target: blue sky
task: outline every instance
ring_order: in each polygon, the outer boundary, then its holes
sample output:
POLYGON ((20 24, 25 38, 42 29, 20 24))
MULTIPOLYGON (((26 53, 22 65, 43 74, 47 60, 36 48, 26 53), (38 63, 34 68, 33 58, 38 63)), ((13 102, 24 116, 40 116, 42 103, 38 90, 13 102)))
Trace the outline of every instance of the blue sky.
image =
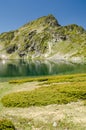
POLYGON ((45 16, 49 14, 53 14, 59 22, 62 25, 66 25, 74 23, 84 27, 86 30, 86 0, 0 0, 0 33, 10 31, 10 30, 14 30, 18 28, 28 22, 37 18, 42 17, 40 16, 45 16))

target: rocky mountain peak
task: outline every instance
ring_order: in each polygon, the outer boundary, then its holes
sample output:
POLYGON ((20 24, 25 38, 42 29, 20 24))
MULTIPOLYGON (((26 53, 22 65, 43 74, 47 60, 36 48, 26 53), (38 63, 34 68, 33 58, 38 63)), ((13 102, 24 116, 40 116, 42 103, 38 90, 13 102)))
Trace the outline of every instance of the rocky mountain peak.
POLYGON ((60 25, 57 20, 54 16, 50 14, 51 15, 45 16, 45 20, 44 21, 45 23, 50 25, 53 26, 60 26, 60 25))
POLYGON ((73 24, 65 26, 61 26, 54 16, 50 14, 51 15, 41 17, 35 20, 28 23, 16 30, 5 33, 0 34, 0 59, 18 59, 22 58, 26 59, 39 58, 51 58, 51 57, 55 59, 74 59, 72 58, 82 59, 86 58, 86 32, 82 27, 75 24, 73 24))
POLYGON ((52 26, 50 27, 54 26, 52 27, 56 26, 60 26, 60 25, 56 18, 51 14, 47 15, 49 16, 44 16, 30 22, 29 22, 22 27, 33 26, 34 26, 34 25, 39 27, 40 26, 44 26, 42 27, 47 26, 52 26))

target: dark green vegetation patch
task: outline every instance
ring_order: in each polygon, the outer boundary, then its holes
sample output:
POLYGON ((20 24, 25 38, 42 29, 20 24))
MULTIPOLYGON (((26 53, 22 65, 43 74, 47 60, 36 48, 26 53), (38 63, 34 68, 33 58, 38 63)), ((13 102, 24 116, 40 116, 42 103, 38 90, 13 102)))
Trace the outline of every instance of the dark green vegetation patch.
POLYGON ((0 119, 0 130, 15 130, 15 128, 11 121, 7 119, 0 119))

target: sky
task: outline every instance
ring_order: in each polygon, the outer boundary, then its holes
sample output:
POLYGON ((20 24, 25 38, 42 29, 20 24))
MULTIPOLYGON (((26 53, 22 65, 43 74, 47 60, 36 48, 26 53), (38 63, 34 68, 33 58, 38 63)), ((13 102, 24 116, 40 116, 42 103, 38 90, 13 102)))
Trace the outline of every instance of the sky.
POLYGON ((49 14, 53 14, 56 18, 58 21, 60 25, 64 26, 70 24, 76 24, 85 28, 86 30, 86 0, 0 0, 0 33, 6 32, 17 29, 23 25, 31 21, 43 16, 47 16, 49 14))

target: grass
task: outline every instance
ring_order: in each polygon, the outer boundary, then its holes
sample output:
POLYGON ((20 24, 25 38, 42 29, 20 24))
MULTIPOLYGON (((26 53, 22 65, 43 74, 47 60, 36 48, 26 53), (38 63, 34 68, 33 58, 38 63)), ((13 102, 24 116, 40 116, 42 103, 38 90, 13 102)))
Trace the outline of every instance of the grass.
MULTIPOLYGON (((36 90, 30 91, 26 91, 10 93, 10 94, 4 96, 1 100, 4 106, 7 107, 23 107, 34 106, 38 106, 54 104, 66 104, 75 101, 81 100, 86 101, 86 75, 84 74, 80 74, 82 75, 75 75, 59 76, 39 78, 34 78, 33 81, 36 81, 43 82, 43 87, 35 89, 36 90)), ((9 83, 22 83, 32 81, 32 79, 26 79, 28 80, 23 79, 25 80, 10 81, 9 83)))
MULTIPOLYGON (((16 110, 17 115, 15 115, 13 114, 15 113, 11 113, 14 115, 11 115, 10 116, 6 114, 6 116, 8 116, 8 118, 10 118, 16 127, 16 130, 21 130, 19 129, 24 130, 37 130, 35 129, 40 130, 38 129, 43 130, 58 130, 56 129, 61 130, 66 130, 64 129, 74 130, 85 130, 86 126, 85 128, 85 125, 77 123, 74 122, 71 118, 71 117, 65 114, 65 116, 61 119, 56 119, 57 116, 59 116, 55 114, 55 121, 57 125, 56 126, 55 128, 53 125, 54 121, 52 117, 54 116, 52 115, 50 115, 49 112, 51 110, 48 110, 48 115, 45 116, 49 119, 47 121, 41 120, 40 119, 41 115, 38 115, 38 117, 34 116, 36 117, 35 120, 32 116, 31 119, 29 115, 28 118, 24 118, 20 116, 19 115, 18 111, 16 110), (39 120, 38 118, 39 116, 39 120)), ((36 112, 34 108, 34 113, 36 112)), ((23 115, 25 114, 23 113, 22 113, 23 115)), ((62 105, 61 107, 63 107, 62 105)), ((40 111, 39 112, 40 114, 40 111)))
POLYGON ((0 119, 0 130, 15 130, 15 128, 11 121, 7 119, 0 119))
POLYGON ((50 76, 34 78, 11 80, 7 82, 1 82, 0 85, 0 117, 12 121, 16 129, 17 130, 40 130, 62 130, 66 129, 73 130, 85 130, 86 128, 85 122, 86 118, 85 119, 86 95, 86 74, 71 74, 73 75, 54 76, 50 76), (57 124, 56 128, 53 126, 54 120, 57 124), (38 88, 36 87, 33 86, 38 85, 38 88), (76 101, 80 101, 80 103, 78 102, 76 101))
POLYGON ((9 80, 9 83, 12 84, 19 84, 27 82, 35 82, 33 81, 43 82, 43 84, 57 83, 62 82, 74 82, 85 81, 86 79, 86 74, 73 74, 75 75, 70 74, 72 75, 58 76, 49 76, 34 78, 29 78, 21 79, 9 80), (44 82, 45 81, 47 82, 44 82))

